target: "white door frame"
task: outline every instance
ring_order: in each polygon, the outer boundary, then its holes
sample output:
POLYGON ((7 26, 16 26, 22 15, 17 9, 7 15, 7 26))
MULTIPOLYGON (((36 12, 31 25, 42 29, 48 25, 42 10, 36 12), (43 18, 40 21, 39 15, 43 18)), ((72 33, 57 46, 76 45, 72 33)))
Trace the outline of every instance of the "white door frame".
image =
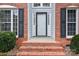
MULTIPOLYGON (((32 14, 31 15, 32 11, 32 6, 31 5, 33 4, 29 3, 27 4, 28 6, 28 21, 29 19, 28 24, 28 39, 29 41, 32 37, 31 29, 30 26, 30 22, 32 14)), ((53 35, 52 38, 54 41, 55 39, 55 3, 54 3, 50 6, 52 6, 51 13, 51 15, 53 19, 51 22, 53 22, 53 24, 52 27, 53 25, 52 30, 53 31, 52 34, 53 35)), ((39 9, 38 7, 37 9, 39 9)), ((47 9, 47 8, 46 7, 46 9, 47 9)), ((49 14, 49 16, 50 16, 50 15, 49 14)))

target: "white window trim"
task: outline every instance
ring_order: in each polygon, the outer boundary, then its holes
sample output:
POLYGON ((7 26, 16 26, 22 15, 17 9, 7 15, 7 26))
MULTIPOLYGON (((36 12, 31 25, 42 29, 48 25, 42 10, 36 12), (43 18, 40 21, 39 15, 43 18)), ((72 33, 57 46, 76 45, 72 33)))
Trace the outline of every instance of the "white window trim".
POLYGON ((11 32, 13 32, 13 10, 11 10, 11 32))
MULTIPOLYGON (((16 8, 12 9, 10 9, 6 8, 8 9, 0 8, 0 10, 11 10, 11 23, 10 21, 11 25, 11 32, 13 32, 13 10, 16 8)), ((16 9, 17 11, 17 33, 16 38, 18 38, 19 32, 19 27, 18 24, 19 26, 18 18, 19 20, 18 15, 19 17, 18 13, 18 9, 16 9)), ((9 23, 9 22, 8 21, 8 23, 9 23)))
POLYGON ((18 38, 19 32, 19 19, 18 8, 17 11, 17 33, 16 38, 18 38))
MULTIPOLYGON (((74 36, 68 36, 68 32, 67 27, 68 29, 67 19, 67 15, 68 15, 67 11, 71 9, 72 11, 72 8, 67 8, 66 11, 66 38, 72 38, 74 36)), ((75 9, 76 11, 76 34, 78 34, 78 11, 79 9, 75 9)))

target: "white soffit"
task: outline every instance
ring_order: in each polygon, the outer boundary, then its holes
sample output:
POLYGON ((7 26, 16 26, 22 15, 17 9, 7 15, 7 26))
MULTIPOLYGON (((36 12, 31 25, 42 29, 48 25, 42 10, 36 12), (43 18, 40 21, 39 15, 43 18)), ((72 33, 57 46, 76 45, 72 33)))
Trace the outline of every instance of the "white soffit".
POLYGON ((15 6, 7 5, 0 5, 0 8, 17 8, 15 6))

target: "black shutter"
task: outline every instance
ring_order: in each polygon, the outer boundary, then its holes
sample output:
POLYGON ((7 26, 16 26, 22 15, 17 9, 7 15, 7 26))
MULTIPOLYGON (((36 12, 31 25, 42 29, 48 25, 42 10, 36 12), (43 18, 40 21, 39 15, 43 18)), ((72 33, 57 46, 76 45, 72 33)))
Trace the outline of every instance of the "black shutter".
POLYGON ((66 8, 61 8, 61 12, 60 15, 61 13, 60 19, 61 17, 61 37, 64 38, 66 37, 66 8))
POLYGON ((19 9, 19 37, 23 37, 24 35, 24 9, 19 9))

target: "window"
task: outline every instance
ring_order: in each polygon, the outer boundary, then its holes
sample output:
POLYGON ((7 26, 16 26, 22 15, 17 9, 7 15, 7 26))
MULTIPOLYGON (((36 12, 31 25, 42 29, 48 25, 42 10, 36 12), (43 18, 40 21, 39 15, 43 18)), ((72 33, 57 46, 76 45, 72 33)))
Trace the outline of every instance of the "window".
POLYGON ((50 8, 51 7, 51 3, 34 3, 33 2, 32 7, 39 8, 39 7, 42 8, 50 8))
POLYGON ((17 30, 18 25, 17 24, 18 14, 17 10, 13 10, 13 33, 14 31, 17 35, 18 33, 17 34, 18 30, 17 32, 18 28, 17 30))
POLYGON ((0 31, 12 31, 10 30, 11 28, 10 24, 11 26, 11 19, 10 21, 11 17, 11 11, 9 10, 0 10, 0 31))
POLYGON ((34 3, 34 7, 40 7, 42 5, 39 3, 34 3))
POLYGON ((66 17, 67 15, 66 24, 67 32, 67 36, 72 36, 76 34, 76 28, 77 30, 76 26, 77 22, 76 24, 77 20, 76 15, 77 17, 76 13, 76 9, 69 9, 68 8, 67 13, 66 17))
POLYGON ((50 7, 50 3, 43 3, 43 6, 46 7, 50 7))
POLYGON ((0 31, 7 32, 12 31, 10 32, 14 32, 17 34, 15 35, 19 35, 17 33, 18 32, 17 29, 17 25, 18 13, 16 9, 0 9, 0 31))

